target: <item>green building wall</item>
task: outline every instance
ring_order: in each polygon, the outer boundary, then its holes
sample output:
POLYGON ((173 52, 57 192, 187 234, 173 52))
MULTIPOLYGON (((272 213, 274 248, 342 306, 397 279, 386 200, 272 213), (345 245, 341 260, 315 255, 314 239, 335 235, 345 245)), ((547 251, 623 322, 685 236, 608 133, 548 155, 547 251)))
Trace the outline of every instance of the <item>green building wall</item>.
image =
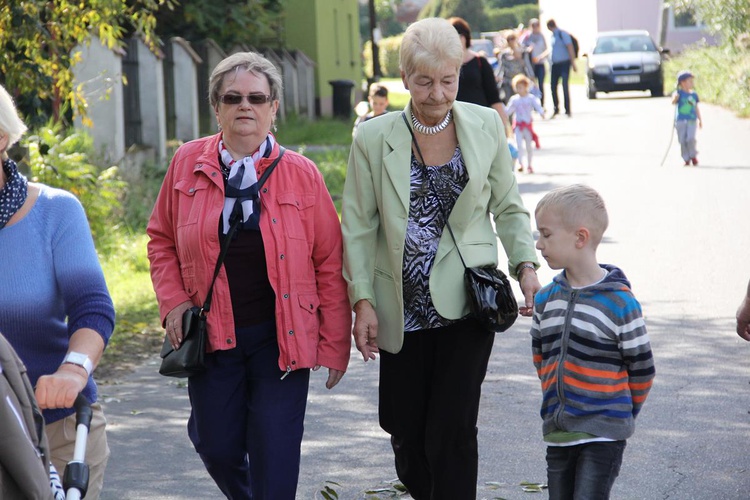
POLYGON ((355 102, 361 98, 360 84, 362 77, 359 28, 358 0, 286 0, 286 44, 288 48, 300 50, 316 63, 315 80, 316 106, 318 115, 331 116, 333 112, 333 88, 328 81, 334 80, 350 80, 355 82, 353 98, 355 102))

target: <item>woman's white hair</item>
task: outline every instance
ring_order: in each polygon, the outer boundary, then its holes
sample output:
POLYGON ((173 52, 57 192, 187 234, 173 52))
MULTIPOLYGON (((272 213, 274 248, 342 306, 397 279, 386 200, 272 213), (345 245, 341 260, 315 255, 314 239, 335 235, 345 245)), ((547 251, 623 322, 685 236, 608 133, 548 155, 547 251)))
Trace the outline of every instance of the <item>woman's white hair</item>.
POLYGON ((26 126, 19 116, 12 98, 3 85, 0 85, 0 133, 9 137, 7 148, 13 146, 23 135, 28 130, 26 126))
POLYGON ((460 71, 463 59, 463 46, 457 31, 448 20, 440 18, 425 18, 410 25, 404 34, 400 48, 400 68, 407 76, 420 69, 433 69, 448 63, 454 63, 457 71, 460 71))

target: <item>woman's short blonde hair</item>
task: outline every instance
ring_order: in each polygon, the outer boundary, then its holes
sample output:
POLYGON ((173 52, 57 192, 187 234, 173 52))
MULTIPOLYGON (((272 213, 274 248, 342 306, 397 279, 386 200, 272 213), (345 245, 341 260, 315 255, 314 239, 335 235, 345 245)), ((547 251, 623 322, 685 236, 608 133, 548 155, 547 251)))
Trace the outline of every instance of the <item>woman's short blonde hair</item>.
POLYGON ((455 63, 456 71, 459 72, 463 59, 463 49, 458 33, 451 23, 441 18, 426 18, 409 25, 403 37, 400 48, 400 69, 408 76, 421 69, 434 69, 446 63, 455 63))
POLYGON ((236 73, 241 70, 265 76, 268 81, 272 100, 278 100, 281 94, 283 87, 282 78, 277 68, 261 54, 254 52, 238 52, 227 57, 217 64, 210 76, 209 81, 209 100, 212 107, 215 107, 219 101, 219 94, 223 83, 226 76, 231 73, 236 73))
POLYGON ((536 215, 545 210, 560 216, 563 225, 569 230, 575 230, 580 227, 587 228, 595 245, 599 244, 608 226, 608 213, 603 199, 599 193, 591 187, 581 184, 576 184, 562 187, 549 191, 538 203, 535 210, 536 215))
POLYGON ((13 146, 23 135, 28 129, 19 116, 12 98, 3 85, 0 85, 0 133, 9 137, 7 148, 13 146))

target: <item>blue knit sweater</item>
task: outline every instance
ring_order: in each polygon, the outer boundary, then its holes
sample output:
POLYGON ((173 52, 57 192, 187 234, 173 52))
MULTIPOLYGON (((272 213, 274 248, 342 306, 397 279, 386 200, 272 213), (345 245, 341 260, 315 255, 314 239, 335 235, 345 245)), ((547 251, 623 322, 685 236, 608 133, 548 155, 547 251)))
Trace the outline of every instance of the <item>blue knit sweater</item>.
POLYGON ((555 431, 580 432, 615 440, 626 440, 634 431, 635 419, 648 395, 655 373, 653 358, 640 305, 630 290, 630 284, 622 271, 614 266, 600 265, 609 272, 602 282, 579 289, 571 288, 562 272, 536 294, 531 332, 534 363, 542 385, 543 395, 541 413, 544 436, 555 431))
MULTIPOLYGON (((81 204, 71 193, 42 185, 38 199, 25 217, 15 224, 0 230, 0 331, 9 341, 27 367, 31 383, 35 386, 39 376, 56 372, 68 349, 69 337, 80 328, 89 328, 99 332, 106 345, 114 327, 114 309, 97 256, 87 220, 81 204)), ((73 413, 72 409, 44 410, 45 422, 51 423, 73 413)), ((96 401, 98 391, 91 376, 83 392, 92 403, 96 401)))

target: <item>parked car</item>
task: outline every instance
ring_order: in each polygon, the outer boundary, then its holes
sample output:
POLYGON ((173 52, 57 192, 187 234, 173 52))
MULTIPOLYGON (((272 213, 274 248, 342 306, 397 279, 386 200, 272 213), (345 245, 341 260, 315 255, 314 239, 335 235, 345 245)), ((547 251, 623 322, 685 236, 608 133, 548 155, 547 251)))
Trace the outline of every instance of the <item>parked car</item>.
POLYGON ((485 57, 492 66, 493 72, 497 71, 498 67, 498 60, 494 53, 494 45, 491 39, 472 39, 470 43, 470 49, 479 54, 485 57))
POLYGON ((631 30, 627 31, 598 32, 593 50, 589 53, 584 55, 587 59, 587 97, 595 100, 597 92, 608 92, 638 90, 649 90, 652 97, 664 96, 664 86, 662 63, 663 57, 669 51, 657 47, 648 32, 644 30, 631 30))

